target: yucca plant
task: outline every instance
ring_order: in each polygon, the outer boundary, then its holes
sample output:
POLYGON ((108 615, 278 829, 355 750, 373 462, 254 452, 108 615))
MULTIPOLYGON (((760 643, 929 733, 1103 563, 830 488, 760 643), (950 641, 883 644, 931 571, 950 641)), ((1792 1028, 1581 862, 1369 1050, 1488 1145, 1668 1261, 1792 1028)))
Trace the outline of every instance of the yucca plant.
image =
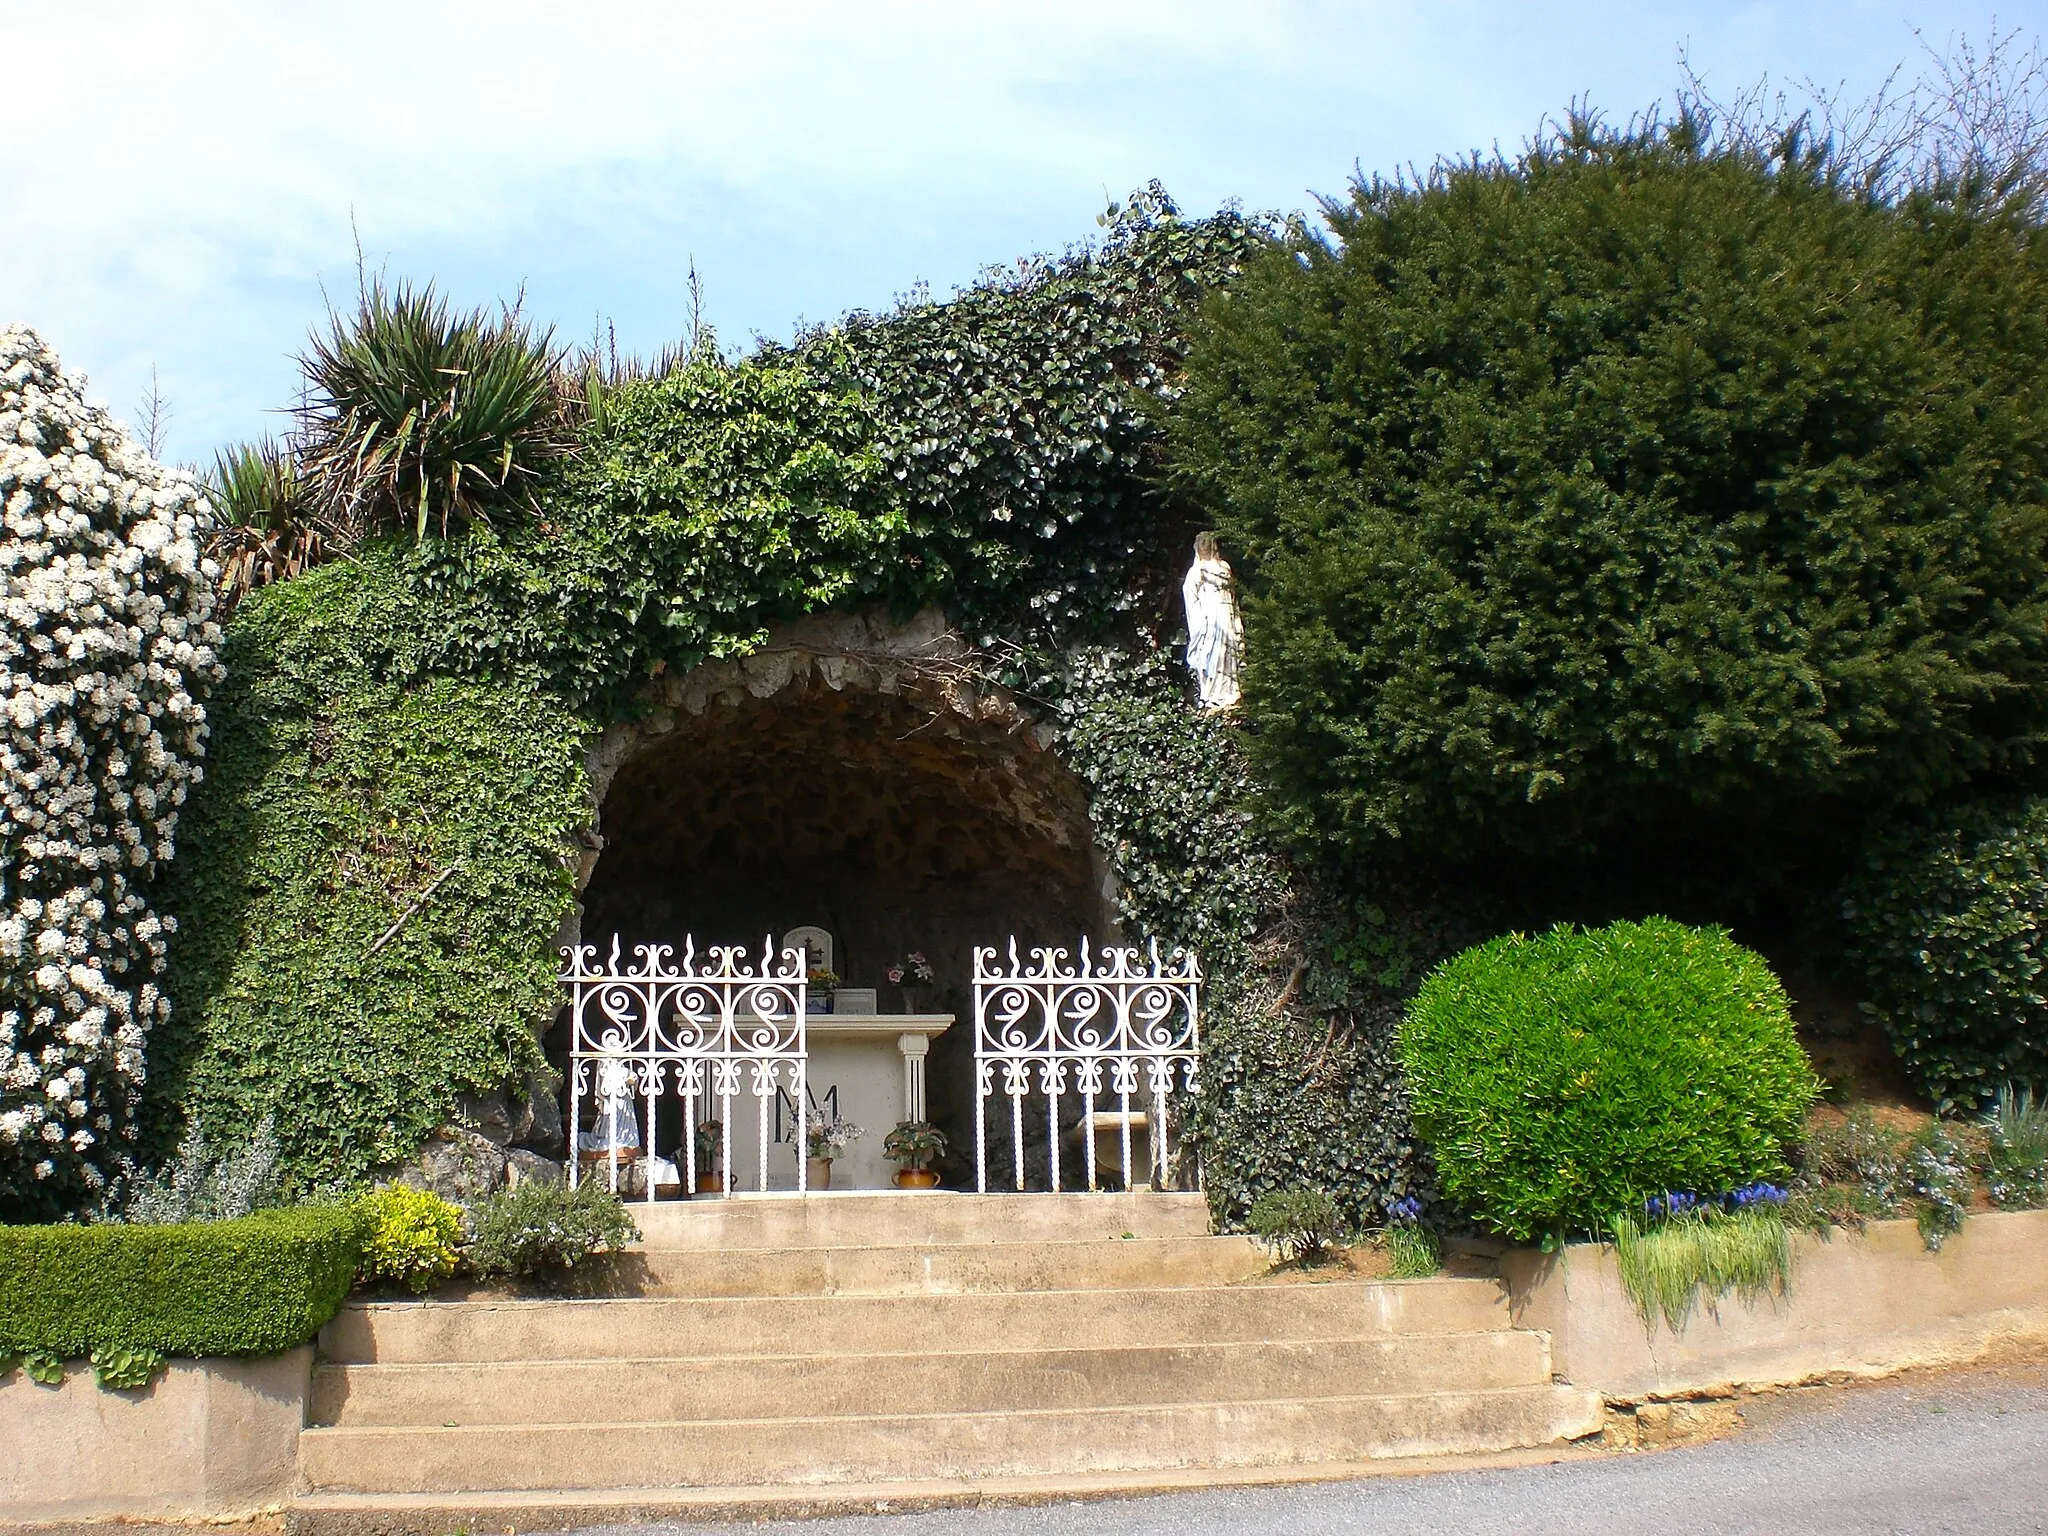
POLYGON ((532 493, 547 464, 573 447, 573 426, 559 380, 560 355, 550 330, 536 332, 510 307, 494 320, 481 310, 455 314, 433 287, 366 281, 353 316, 333 315, 328 335, 317 335, 302 362, 307 388, 299 413, 305 444, 302 465, 329 517, 371 533, 406 532, 423 541, 431 529, 444 538, 474 522, 495 524, 532 506, 532 493))
POLYGON ((291 448, 267 441, 242 445, 219 454, 209 481, 217 521, 207 540, 207 553, 221 567, 217 585, 220 613, 229 613, 249 591, 272 582, 289 579, 326 559, 347 541, 347 531, 331 525, 320 513, 291 448))

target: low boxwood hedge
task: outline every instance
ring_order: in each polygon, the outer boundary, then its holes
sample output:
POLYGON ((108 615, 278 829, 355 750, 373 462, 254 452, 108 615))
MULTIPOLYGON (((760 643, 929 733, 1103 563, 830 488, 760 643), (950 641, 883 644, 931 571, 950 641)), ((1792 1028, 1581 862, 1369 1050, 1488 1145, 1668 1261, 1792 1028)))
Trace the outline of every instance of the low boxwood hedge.
POLYGON ((1508 934, 1454 956, 1429 975, 1410 1004, 1399 1038, 1416 1127, 1432 1144, 1443 1191, 1493 1228, 1517 1240, 1609 1229, 1609 1223, 1668 1191, 1710 1196, 1786 1173, 1785 1147, 1798 1136, 1819 1084, 1796 1038, 1785 992, 1763 959, 1719 930, 1653 918, 1589 931, 1563 925, 1536 937, 1508 934))
POLYGON ((306 1343, 336 1311, 354 1279, 365 1236, 363 1215, 357 1207, 336 1205, 272 1210, 229 1221, 172 1225, 78 1225, 0 1226, 0 1351, 80 1358, 114 1346, 187 1357, 272 1354, 306 1343))

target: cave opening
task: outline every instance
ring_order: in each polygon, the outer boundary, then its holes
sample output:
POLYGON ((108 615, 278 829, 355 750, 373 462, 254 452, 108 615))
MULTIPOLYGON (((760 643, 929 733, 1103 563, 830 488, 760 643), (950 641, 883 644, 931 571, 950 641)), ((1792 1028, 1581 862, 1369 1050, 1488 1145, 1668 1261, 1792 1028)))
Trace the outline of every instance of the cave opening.
MULTIPOLYGON (((952 1013, 955 1023, 932 1041, 924 1072, 927 1114, 949 1140, 939 1168, 949 1187, 971 1187, 974 1152, 972 946, 1073 946, 1084 934, 1103 941, 1116 933, 1081 785, 1022 711, 953 689, 851 686, 818 666, 796 665, 771 688, 698 689, 689 707, 664 710, 615 749, 596 824, 601 846, 581 897, 580 940, 606 954, 615 934, 626 957, 637 944, 697 945, 744 945, 752 955, 801 926, 827 930, 841 987, 875 989, 879 1012, 952 1013), (914 951, 928 958, 936 979, 913 1011, 887 971, 914 951)), ((654 1135, 656 1156, 683 1157, 681 1116, 665 1114, 654 1135)), ((812 1106, 832 1108, 835 1087, 813 1041, 812 1106)), ((894 1120, 866 1125, 859 1166, 880 1170, 880 1144, 894 1120)), ((566 1031, 549 1039, 558 1066, 566 1064, 566 1031)))

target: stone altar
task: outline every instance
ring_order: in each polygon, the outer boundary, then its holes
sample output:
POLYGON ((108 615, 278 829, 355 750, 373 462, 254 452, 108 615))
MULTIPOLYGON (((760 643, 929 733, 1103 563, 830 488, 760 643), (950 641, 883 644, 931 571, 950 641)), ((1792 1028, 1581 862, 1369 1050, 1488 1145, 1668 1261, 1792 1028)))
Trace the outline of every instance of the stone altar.
MULTIPOLYGON (((835 1162, 831 1190, 893 1188, 895 1166, 882 1155, 882 1141, 900 1120, 927 1118, 925 1063, 931 1042, 956 1022, 953 1014, 834 1014, 813 1014, 806 1020, 808 1093, 818 1109, 861 1126, 865 1133, 835 1162)), ((801 1150, 801 1141, 784 1140, 770 1147, 769 1189, 794 1190, 797 1182, 792 1147, 801 1150)), ((755 1189, 757 1142, 734 1147, 738 1189, 755 1189)), ((779 1134, 794 1138, 800 1135, 785 1113, 779 1134)))

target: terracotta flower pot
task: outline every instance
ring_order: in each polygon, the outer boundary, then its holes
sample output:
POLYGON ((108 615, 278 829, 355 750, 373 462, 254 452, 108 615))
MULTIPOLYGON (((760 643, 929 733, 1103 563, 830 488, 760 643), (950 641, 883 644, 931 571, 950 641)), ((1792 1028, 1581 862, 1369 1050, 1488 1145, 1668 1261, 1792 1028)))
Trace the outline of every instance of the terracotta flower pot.
POLYGON ((701 1172, 696 1176, 695 1192, 700 1195, 715 1195, 723 1193, 723 1183, 718 1171, 701 1172))
POLYGON ((912 1189, 927 1189, 936 1188, 940 1182, 938 1172, 928 1168, 901 1168, 894 1174, 894 1182, 897 1188, 912 1189))
POLYGON ((811 1157, 806 1159, 806 1178, 807 1188, 814 1190, 828 1190, 831 1184, 833 1159, 811 1157))

